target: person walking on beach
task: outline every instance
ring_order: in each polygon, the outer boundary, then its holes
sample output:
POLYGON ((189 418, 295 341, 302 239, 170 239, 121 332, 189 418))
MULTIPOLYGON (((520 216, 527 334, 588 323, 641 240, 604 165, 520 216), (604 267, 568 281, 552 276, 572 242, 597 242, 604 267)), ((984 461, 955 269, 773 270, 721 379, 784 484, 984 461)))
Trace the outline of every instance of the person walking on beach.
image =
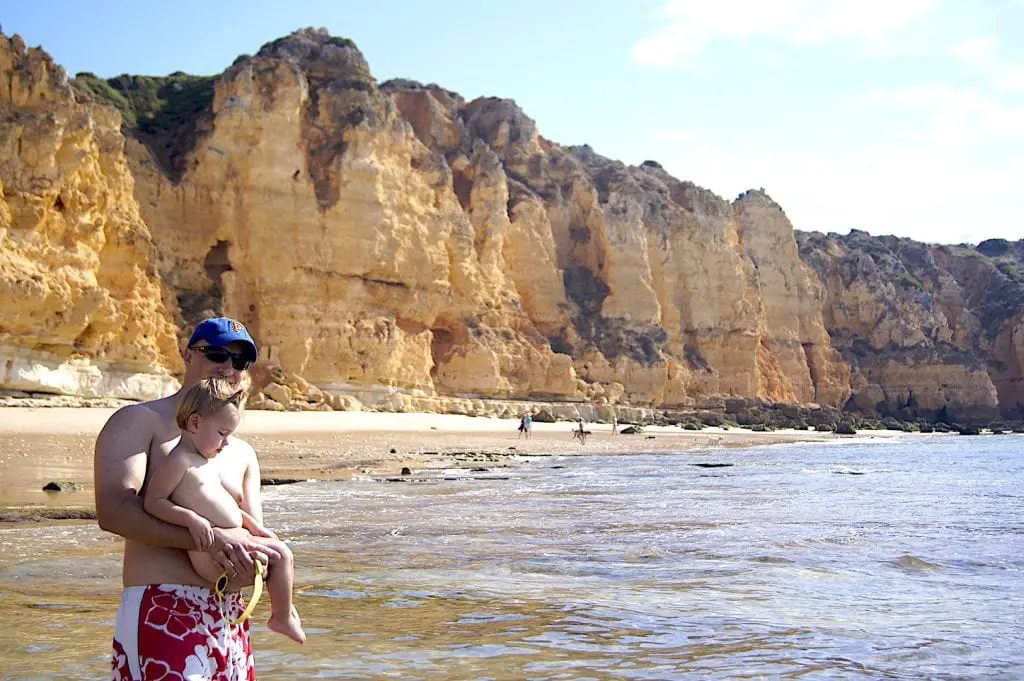
MULTIPOLYGON (((207 319, 197 326, 183 353, 185 368, 182 389, 170 396, 121 408, 110 417, 97 438, 94 456, 95 501, 98 526, 124 538, 121 603, 116 616, 112 658, 113 680, 135 681, 165 677, 171 673, 187 678, 255 680, 248 621, 232 626, 221 613, 222 604, 228 616, 237 617, 245 608, 237 590, 254 582, 257 572, 255 561, 280 560, 281 556, 272 546, 259 542, 244 528, 211 528, 212 541, 207 553, 230 578, 223 603, 219 602, 210 582, 195 572, 186 552, 200 549, 187 529, 159 520, 145 511, 143 497, 152 472, 177 444, 181 433, 176 421, 176 409, 187 390, 204 378, 218 377, 237 385, 259 356, 255 343, 243 324, 228 318, 207 319), (172 618, 181 629, 166 626, 172 618)), ((226 486, 239 492, 241 505, 262 525, 259 465, 251 445, 232 437, 214 460, 226 486)))
POLYGON ((578 428, 573 430, 573 437, 579 441, 581 445, 585 445, 587 434, 588 434, 584 426, 584 422, 582 418, 578 418, 578 428))
POLYGON ((520 424, 518 429, 519 433, 517 439, 521 438, 524 434, 528 440, 532 437, 532 418, 530 412, 526 412, 521 418, 520 424))
POLYGON ((305 641, 300 619, 293 603, 294 559, 288 546, 276 538, 267 538, 271 533, 249 511, 248 501, 235 490, 233 494, 221 481, 223 470, 217 470, 215 458, 230 441, 230 437, 239 424, 249 390, 248 377, 234 385, 223 378, 206 378, 189 388, 177 406, 176 417, 181 433, 180 441, 165 459, 157 463, 146 491, 144 506, 147 512, 167 522, 187 528, 200 550, 188 552, 195 573, 213 584, 221 578, 222 570, 205 551, 213 544, 212 528, 244 528, 254 534, 255 541, 269 546, 282 556, 280 560, 270 560, 267 587, 271 602, 271 615, 267 623, 268 628, 301 643, 305 641))

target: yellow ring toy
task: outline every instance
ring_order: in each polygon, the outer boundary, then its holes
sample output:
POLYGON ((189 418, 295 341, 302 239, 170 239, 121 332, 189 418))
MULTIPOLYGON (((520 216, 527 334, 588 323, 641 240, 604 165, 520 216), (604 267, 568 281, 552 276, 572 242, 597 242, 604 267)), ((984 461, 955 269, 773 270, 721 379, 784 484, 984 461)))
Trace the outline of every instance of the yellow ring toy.
MULTIPOLYGON (((256 572, 253 588, 253 592, 248 603, 240 616, 235 621, 228 621, 232 625, 239 625, 246 621, 251 615, 259 601, 263 591, 266 569, 264 565, 261 561, 255 560, 256 572)), ((230 579, 228 572, 224 571, 218 578, 215 585, 215 592, 222 616, 226 618, 224 611, 224 592, 230 579)))

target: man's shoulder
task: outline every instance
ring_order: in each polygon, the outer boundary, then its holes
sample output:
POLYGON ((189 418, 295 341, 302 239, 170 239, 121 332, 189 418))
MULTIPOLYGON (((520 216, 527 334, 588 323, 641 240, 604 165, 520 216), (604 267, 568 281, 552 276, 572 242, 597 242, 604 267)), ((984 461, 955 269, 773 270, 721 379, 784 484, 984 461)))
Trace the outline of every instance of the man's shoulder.
POLYGON ((250 457, 255 458, 256 455, 253 446, 244 440, 236 436, 232 435, 229 439, 229 444, 236 453, 247 458, 250 457))
POLYGON ((223 461, 223 465, 231 467, 243 473, 247 470, 258 464, 258 460, 254 448, 247 442, 241 439, 236 436, 232 435, 229 439, 227 446, 217 458, 223 461))
POLYGON ((167 397, 161 399, 127 405, 120 408, 111 415, 104 426, 103 431, 126 429, 142 432, 147 432, 154 435, 163 430, 168 420, 173 421, 173 405, 167 397))
POLYGON ((142 425, 146 423, 155 423, 161 419, 160 399, 154 401, 131 404, 119 408, 110 418, 108 422, 130 423, 134 425, 142 425))

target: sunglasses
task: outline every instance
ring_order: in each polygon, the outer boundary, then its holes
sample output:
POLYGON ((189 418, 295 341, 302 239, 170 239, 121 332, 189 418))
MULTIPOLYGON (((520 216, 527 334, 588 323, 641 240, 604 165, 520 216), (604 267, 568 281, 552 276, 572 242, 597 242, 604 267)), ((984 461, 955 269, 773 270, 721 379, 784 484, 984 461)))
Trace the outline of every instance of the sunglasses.
POLYGON ((220 364, 230 360, 233 368, 239 371, 246 371, 254 364, 243 354, 234 353, 222 347, 214 346, 201 346, 191 348, 192 350, 200 352, 205 356, 207 360, 215 364, 220 364))

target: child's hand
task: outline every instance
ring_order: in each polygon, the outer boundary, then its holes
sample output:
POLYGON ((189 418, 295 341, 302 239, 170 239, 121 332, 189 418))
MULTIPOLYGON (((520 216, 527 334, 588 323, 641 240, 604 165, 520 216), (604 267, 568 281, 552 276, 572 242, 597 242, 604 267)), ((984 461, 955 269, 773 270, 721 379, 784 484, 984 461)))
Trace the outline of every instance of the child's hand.
POLYGON ((243 526, 252 536, 277 539, 277 535, 257 521, 250 514, 243 512, 243 526))
POLYGON ((209 550, 213 545, 214 536, 210 522, 204 518, 198 518, 189 525, 189 530, 198 550, 203 551, 209 550))
POLYGON ((277 535, 273 532, 264 526, 259 524, 254 524, 249 530, 252 535, 254 536, 277 539, 277 535))

